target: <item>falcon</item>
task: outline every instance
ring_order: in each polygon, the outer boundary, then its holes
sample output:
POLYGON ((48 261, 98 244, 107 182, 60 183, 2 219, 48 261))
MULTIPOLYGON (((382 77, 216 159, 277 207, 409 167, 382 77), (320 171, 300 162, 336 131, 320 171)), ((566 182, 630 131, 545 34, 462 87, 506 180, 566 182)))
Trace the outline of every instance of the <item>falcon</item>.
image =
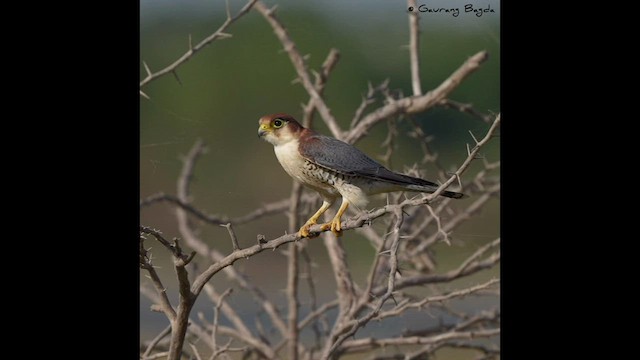
MULTIPOLYGON (((303 126, 290 115, 283 113, 262 116, 259 120, 258 136, 273 145, 276 156, 282 167, 290 176, 304 185, 316 191, 322 196, 323 202, 319 210, 311 216, 299 230, 300 237, 310 237, 310 227, 315 224, 323 213, 341 196, 342 202, 335 216, 331 222, 321 225, 322 231, 330 230, 339 237, 342 233, 341 218, 350 205, 363 210, 368 202, 368 195, 398 191, 411 191, 433 193, 439 188, 438 184, 422 179, 390 171, 355 147, 332 137, 325 136, 303 126)), ((451 198, 458 199, 465 197, 461 192, 443 191, 440 195, 451 198)))

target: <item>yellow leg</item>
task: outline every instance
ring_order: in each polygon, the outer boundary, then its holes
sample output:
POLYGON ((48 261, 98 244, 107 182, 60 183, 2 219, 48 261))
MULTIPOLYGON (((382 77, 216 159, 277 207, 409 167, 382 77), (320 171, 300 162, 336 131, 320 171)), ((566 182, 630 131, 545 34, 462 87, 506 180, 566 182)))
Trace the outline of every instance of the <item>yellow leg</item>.
POLYGON ((320 209, 313 215, 311 217, 299 230, 299 233, 301 237, 310 237, 309 234, 309 228, 313 225, 317 223, 317 221, 320 217, 333 203, 333 201, 330 202, 326 200, 324 200, 322 205, 320 209))
POLYGON ((322 224, 322 230, 326 230, 330 229, 336 236, 342 236, 341 221, 341 217, 347 209, 350 203, 344 198, 343 199, 342 204, 331 222, 326 224, 322 224))

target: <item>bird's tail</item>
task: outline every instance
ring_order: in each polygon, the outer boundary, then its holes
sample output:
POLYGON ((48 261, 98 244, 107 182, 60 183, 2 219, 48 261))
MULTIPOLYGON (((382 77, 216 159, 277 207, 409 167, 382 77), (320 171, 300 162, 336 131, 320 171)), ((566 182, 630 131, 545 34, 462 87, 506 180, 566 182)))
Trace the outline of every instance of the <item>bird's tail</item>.
MULTIPOLYGON (((393 181, 400 189, 428 193, 434 193, 440 186, 439 184, 420 178, 413 177, 408 175, 389 172, 392 174, 387 177, 387 181, 393 181)), ((462 193, 444 190, 439 195, 450 198, 457 199, 467 198, 468 196, 462 193)), ((399 190, 397 187, 395 190, 399 190)))
POLYGON ((468 196, 462 193, 449 191, 444 190, 440 195, 451 198, 455 199, 459 199, 468 197, 468 196))
MULTIPOLYGON (((439 187, 439 185, 422 179, 414 178, 415 179, 420 180, 420 184, 414 184, 404 186, 408 190, 423 192, 428 193, 434 193, 439 187)), ((439 195, 450 198, 457 199, 467 198, 468 195, 458 192, 443 190, 439 195)))

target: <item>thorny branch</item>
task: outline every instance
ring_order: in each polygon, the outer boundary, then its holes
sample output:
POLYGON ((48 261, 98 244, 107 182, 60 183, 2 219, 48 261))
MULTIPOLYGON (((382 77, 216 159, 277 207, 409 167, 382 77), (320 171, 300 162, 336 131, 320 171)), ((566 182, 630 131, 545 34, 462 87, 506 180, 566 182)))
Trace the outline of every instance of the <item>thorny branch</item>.
POLYGON ((232 35, 225 32, 227 28, 250 10, 257 0, 249 0, 239 12, 235 16, 231 17, 229 13, 227 13, 227 18, 223 24, 212 34, 194 46, 192 46, 191 37, 189 35, 189 50, 183 54, 180 58, 168 66, 154 73, 149 68, 147 64, 143 62, 147 75, 140 83, 140 94, 147 98, 149 98, 142 90, 143 86, 169 73, 173 73, 179 81, 176 70, 181 65, 189 60, 199 51, 216 40, 228 38, 232 36, 232 35))
POLYGON ((350 130, 343 140, 352 144, 364 137, 375 124, 389 117, 403 113, 408 114, 421 113, 431 108, 436 105, 450 94, 466 77, 479 68, 481 64, 487 60, 489 54, 485 51, 481 51, 471 57, 464 63, 450 76, 445 80, 436 88, 423 95, 418 96, 406 97, 389 103, 373 111, 360 120, 356 126, 350 130))
MULTIPOLYGON (((410 42, 409 46, 410 52, 410 63, 413 95, 420 96, 422 92, 420 77, 419 44, 419 36, 420 32, 419 27, 419 11, 409 11, 410 42)), ((417 0, 408 0, 408 7, 417 8, 417 0)))

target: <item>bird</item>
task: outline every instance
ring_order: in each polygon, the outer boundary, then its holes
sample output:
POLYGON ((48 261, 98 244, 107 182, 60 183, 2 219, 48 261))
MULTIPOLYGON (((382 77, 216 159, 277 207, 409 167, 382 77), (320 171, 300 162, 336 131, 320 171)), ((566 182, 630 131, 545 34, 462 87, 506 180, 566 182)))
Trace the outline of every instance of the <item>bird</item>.
MULTIPOLYGON (((310 232, 310 227, 317 224, 319 217, 340 197, 343 201, 331 222, 321 225, 321 231, 331 230, 337 237, 342 235, 341 217, 350 205, 363 210, 368 202, 368 195, 398 191, 413 191, 433 194, 439 187, 438 183, 394 172, 380 164, 352 145, 332 137, 326 136, 304 127, 291 115, 284 113, 275 113, 259 117, 258 137, 272 144, 277 158, 286 173, 299 182, 319 193, 323 200, 321 207, 312 215, 298 231, 301 238, 318 236, 310 232)), ((456 199, 467 197, 464 193, 444 190, 440 195, 456 199)))

